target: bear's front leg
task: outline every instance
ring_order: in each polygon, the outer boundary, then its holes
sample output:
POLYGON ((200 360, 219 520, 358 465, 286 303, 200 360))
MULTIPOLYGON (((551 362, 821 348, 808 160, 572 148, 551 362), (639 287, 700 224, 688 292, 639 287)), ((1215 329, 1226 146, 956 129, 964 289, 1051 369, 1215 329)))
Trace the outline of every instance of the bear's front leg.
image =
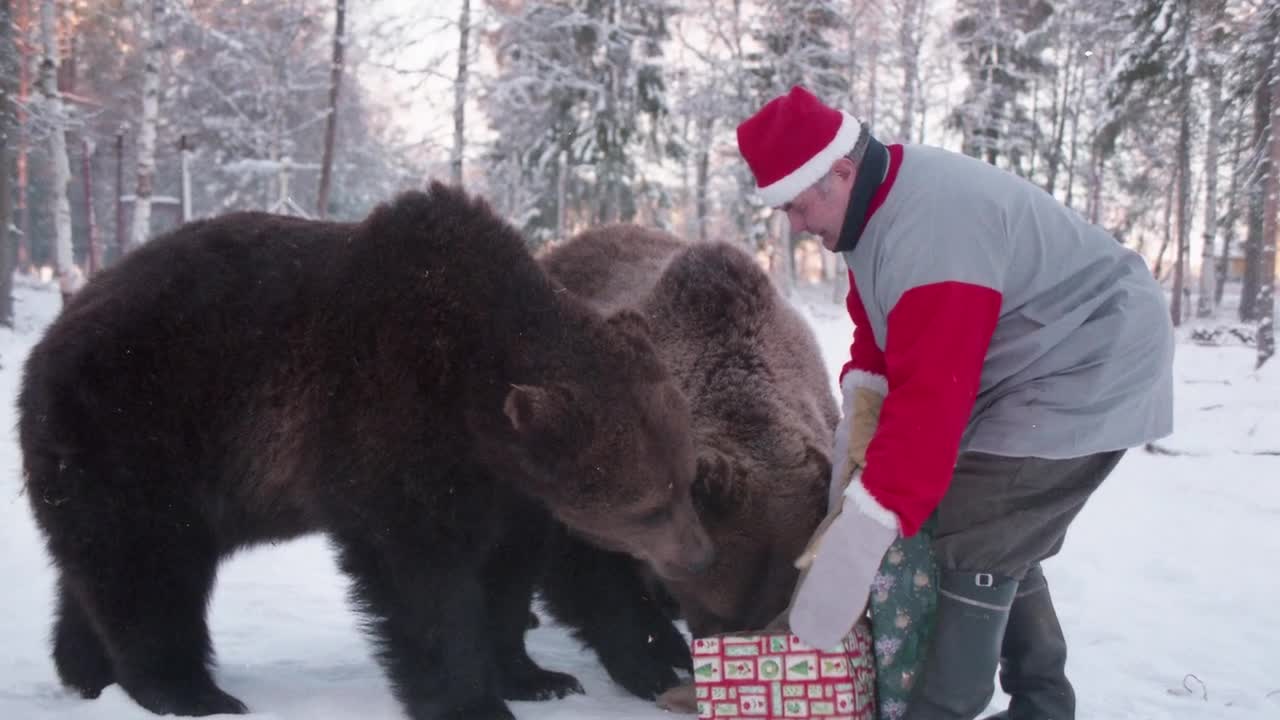
POLYGON ((595 651, 610 677, 634 696, 650 700, 680 683, 676 668, 692 670, 690 650, 683 636, 664 613, 660 602, 652 596, 638 571, 637 561, 625 555, 597 548, 556 526, 548 552, 549 564, 542 582, 543 596, 551 613, 561 622, 573 629, 575 636, 595 651))
POLYGON ((479 573, 482 564, 465 552, 446 553, 420 538, 390 538, 385 533, 375 543, 365 539, 337 538, 340 548, 339 558, 342 569, 353 578, 353 596, 369 621, 368 626, 392 688, 411 720, 515 720, 499 692, 486 613, 485 593, 479 573))
POLYGON ((542 701, 585 692, 579 681, 571 675, 542 668, 528 656, 525 640, 535 584, 541 573, 545 541, 550 519, 543 509, 530 503, 515 508, 506 526, 508 530, 486 560, 485 587, 488 604, 488 614, 501 695, 508 700, 542 701))

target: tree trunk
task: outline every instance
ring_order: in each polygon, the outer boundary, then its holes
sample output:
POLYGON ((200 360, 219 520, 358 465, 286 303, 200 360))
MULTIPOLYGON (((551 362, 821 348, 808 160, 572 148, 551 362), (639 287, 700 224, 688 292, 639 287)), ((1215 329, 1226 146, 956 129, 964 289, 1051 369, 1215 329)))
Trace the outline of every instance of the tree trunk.
POLYGON ((1230 272, 1230 255, 1237 229, 1240 203, 1239 181, 1241 169, 1241 155, 1245 142, 1242 131, 1244 127, 1243 122, 1235 123, 1236 131, 1233 135, 1230 181, 1228 196, 1228 210, 1222 222, 1224 235, 1223 247, 1218 261, 1218 282, 1215 292, 1215 306, 1221 306, 1225 289, 1230 272))
POLYGON ((569 171, 568 148, 561 148, 559 155, 559 170, 557 178, 556 210, 557 214, 556 227, 556 241, 562 241, 567 239, 567 178, 569 171))
POLYGON ((94 143, 82 133, 81 138, 82 162, 82 183, 88 246, 87 275, 91 276, 101 269, 101 256, 99 244, 99 235, 93 198, 92 157, 94 150, 94 143))
POLYGON ((0 0, 0 325, 13 328, 12 274, 15 254, 10 247, 10 230, 13 212, 11 199, 9 150, 11 145, 10 140, 16 125, 11 101, 13 94, 12 80, 16 77, 14 61, 20 61, 17 50, 13 43, 13 22, 11 0, 0 0))
POLYGON ((774 227, 771 234, 775 242, 773 250, 775 255, 776 267, 771 268, 775 279, 784 296, 791 297, 795 284, 794 261, 794 232, 785 214, 775 211, 773 218, 781 218, 781 222, 770 222, 774 227))
POLYGON ((1266 52, 1260 63, 1254 95, 1253 140, 1251 151, 1257 154, 1259 161, 1251 179, 1248 191, 1249 203, 1245 252, 1245 266, 1240 298, 1239 319, 1243 322, 1258 321, 1261 308, 1256 305, 1263 279, 1262 263, 1263 245, 1271 243, 1265 236, 1265 181, 1270 169, 1268 146, 1271 104, 1268 66, 1271 60, 1266 52))
POLYGON ((56 271, 64 302, 79 289, 80 283, 72 256, 71 213, 68 192, 71 177, 65 128, 66 120, 57 84, 58 62, 57 26, 55 0, 42 0, 40 22, 43 52, 40 69, 41 100, 43 107, 43 114, 49 124, 49 151, 52 168, 52 185, 49 198, 54 225, 54 242, 56 271))
POLYGON ((123 170, 124 162, 124 130, 119 130, 115 139, 115 164, 116 170, 114 199, 115 217, 115 257, 123 256, 127 243, 126 237, 124 205, 123 201, 124 193, 124 174, 123 170))
POLYGON ((906 143, 913 142, 913 124, 917 94, 919 70, 919 46, 918 37, 920 33, 917 6, 922 4, 924 0, 904 0, 898 36, 903 64, 903 90, 902 107, 898 135, 900 141, 906 143))
POLYGON ((1080 113, 1080 108, 1083 98, 1083 93, 1085 65, 1082 61, 1079 65, 1079 75, 1075 83, 1075 97, 1072 103, 1071 113, 1072 117, 1071 126, 1070 154, 1067 169, 1067 184, 1065 194, 1065 205, 1072 208, 1074 180, 1077 160, 1080 113))
POLYGON ((1069 102, 1073 88, 1074 66, 1076 53, 1074 39, 1069 39, 1066 53, 1067 63, 1054 76, 1055 103, 1054 114, 1054 127, 1052 143, 1045 151, 1047 170, 1045 189, 1051 196, 1055 193, 1057 177, 1063 156, 1063 144, 1065 140, 1066 117, 1069 111, 1069 102), (1056 95, 1059 78, 1062 78, 1062 88, 1061 99, 1056 95))
MULTIPOLYGON (((1177 148, 1178 167, 1177 233, 1178 240, 1174 272, 1171 312, 1173 324, 1179 327, 1183 318, 1183 297, 1186 260, 1189 250, 1190 228, 1190 200, 1191 196, 1190 157, 1191 132, 1190 128, 1189 107, 1181 104, 1182 110, 1179 126, 1179 136, 1177 148)), ((1189 100, 1190 75, 1184 80, 1183 99, 1189 100)))
POLYGON ((1217 185, 1219 150, 1219 130, 1222 105, 1220 87, 1215 70, 1210 70, 1206 79, 1209 98, 1209 115, 1206 141, 1205 162, 1205 199, 1201 260, 1196 317, 1204 319, 1214 315, 1217 281, 1214 257, 1215 234, 1217 221, 1217 185))
POLYGON ((450 164, 452 182, 460 187, 463 182, 463 160, 465 145, 465 102, 467 95, 469 60, 470 10, 470 0, 462 0, 459 21, 459 41, 457 71, 454 86, 454 133, 450 164))
POLYGON ((710 166, 711 147, 714 139, 714 130, 715 120, 711 117, 702 117, 697 120, 696 127, 698 148, 696 159, 695 215, 697 226, 697 236, 700 241, 706 241, 708 237, 710 166))
POLYGON ((328 213, 337 120, 337 112, 341 81, 344 70, 345 28, 345 0, 335 0, 336 17, 333 44, 328 105, 317 204, 317 217, 323 219, 327 217, 328 213))
POLYGON ((1091 148, 1091 178, 1088 199, 1088 217, 1090 222, 1096 225, 1101 223, 1102 209, 1102 188, 1105 182, 1105 166, 1106 158, 1099 148, 1091 148))
POLYGON ((18 250, 16 260, 18 269, 23 272, 30 272, 32 263, 30 237, 29 178, 30 118, 26 109, 31 104, 32 67, 36 56, 32 42, 33 28, 31 13, 31 0, 18 0, 15 27, 17 34, 16 42, 19 54, 19 83, 16 119, 18 127, 18 144, 16 161, 18 250))
MULTIPOLYGON (((866 34, 869 43, 868 52, 868 87, 866 119, 869 128, 875 129, 878 115, 878 85, 879 51, 880 47, 878 27, 880 21, 879 17, 869 18, 873 25, 866 34)), ((873 4, 870 13, 879 13, 877 6, 873 4)))
POLYGON ((142 83, 142 112, 137 139, 137 180, 131 237, 126 251, 134 249, 144 244, 150 235, 158 115, 159 109, 159 66, 164 48, 162 21, 164 10, 164 0, 149 0, 150 11, 141 22, 140 41, 144 49, 144 63, 142 83))
POLYGON ((1274 292, 1276 276, 1276 258, 1277 246, 1280 242, 1280 41, 1275 37, 1280 31, 1280 12, 1272 10, 1271 61, 1267 73, 1259 84, 1267 87, 1271 121, 1266 130, 1269 149, 1263 153, 1263 161, 1267 166, 1261 179, 1264 190, 1263 246, 1261 256, 1258 293, 1255 305, 1259 320, 1256 367, 1261 368, 1275 353, 1275 307, 1274 292))
POLYGON ((182 134, 179 140, 180 169, 181 219, 183 223, 189 222, 193 216, 190 171, 190 160, 193 149, 187 134, 182 134))
MULTIPOLYGON (((1031 101, 1030 124, 1031 128, 1038 128, 1039 102, 1040 91, 1039 86, 1039 75, 1032 76, 1032 84, 1030 94, 1031 101)), ((1037 130, 1031 133, 1031 142, 1029 150, 1028 168, 1026 178, 1034 182, 1034 179, 1038 157, 1039 141, 1041 133, 1037 130)))
POLYGON ((1163 281, 1162 267, 1165 254, 1172 240, 1173 232, 1172 220, 1175 197, 1174 193, 1178 182, 1177 171, 1175 167, 1175 175, 1171 179, 1166 192, 1162 242, 1154 265, 1153 274, 1158 281, 1163 281))

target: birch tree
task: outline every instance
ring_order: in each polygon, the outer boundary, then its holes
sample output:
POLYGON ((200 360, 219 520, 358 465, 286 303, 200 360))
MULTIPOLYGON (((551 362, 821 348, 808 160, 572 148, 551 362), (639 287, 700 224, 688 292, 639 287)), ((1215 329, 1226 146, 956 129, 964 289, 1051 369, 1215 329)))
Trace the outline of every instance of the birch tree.
POLYGON ((325 131, 317 205, 318 218, 325 218, 328 213, 329 199, 338 115, 338 103, 342 78, 344 70, 344 52, 346 43, 345 28, 346 0, 335 0, 335 23, 328 103, 328 115, 326 119, 325 131))
POLYGON ((1219 141, 1223 104, 1221 86, 1221 61, 1214 56, 1214 48, 1223 45, 1227 34, 1223 21, 1225 2, 1220 0, 1208 12, 1210 27, 1200 36, 1207 41, 1200 49, 1200 71, 1208 101, 1208 111, 1204 163, 1205 192, 1200 271, 1196 312, 1198 318, 1210 318, 1214 313, 1217 282, 1215 256, 1215 244, 1218 213, 1217 185, 1219 170, 1219 141))
POLYGON ((470 0, 461 0, 458 25, 459 41, 457 60, 457 69, 454 84, 454 111, 453 144, 451 148, 450 167, 452 183, 459 186, 463 185, 463 163, 465 144, 465 111, 467 98, 470 57, 469 42, 471 31, 471 13, 470 0))
POLYGON ((165 9, 165 0, 146 0, 146 13, 139 16, 140 42, 143 49, 142 102, 138 126, 136 152, 136 184, 131 233, 126 252, 139 247, 147 241, 151 232, 152 199, 155 179, 157 126, 159 116, 160 70, 165 45, 164 41, 163 20, 165 9))
POLYGON ((54 241, 56 272, 64 301, 79 289, 80 281, 77 275, 72 254, 71 221, 68 187, 71 179, 66 134, 67 118, 57 84, 59 60, 57 33, 56 0, 42 0, 40 11, 40 24, 43 53, 40 66, 41 116, 48 129, 48 148, 52 171, 52 185, 49 196, 54 227, 54 241))

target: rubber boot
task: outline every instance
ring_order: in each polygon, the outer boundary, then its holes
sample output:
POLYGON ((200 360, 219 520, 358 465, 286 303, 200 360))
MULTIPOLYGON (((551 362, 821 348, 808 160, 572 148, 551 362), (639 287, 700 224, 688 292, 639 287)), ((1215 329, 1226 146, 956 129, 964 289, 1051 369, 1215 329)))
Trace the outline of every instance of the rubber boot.
POLYGON ((1075 694, 1065 674, 1066 644, 1041 567, 1037 565, 1030 570, 1020 585, 1011 610, 1003 642, 1000 675, 1001 688, 1012 698, 1008 710, 989 716, 986 720, 1075 720, 1075 694))
POLYGON ((940 576, 937 615, 929 651, 911 696, 904 720, 973 720, 986 708, 994 693, 994 683, 1006 624, 1018 585, 1018 580, 986 573, 953 571, 941 571, 940 576))

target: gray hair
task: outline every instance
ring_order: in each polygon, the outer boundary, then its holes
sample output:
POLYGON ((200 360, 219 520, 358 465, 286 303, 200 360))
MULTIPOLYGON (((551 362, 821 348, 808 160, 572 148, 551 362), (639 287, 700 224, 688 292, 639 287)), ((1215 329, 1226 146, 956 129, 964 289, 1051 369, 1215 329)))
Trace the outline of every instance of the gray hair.
MULTIPOLYGON (((868 126, 865 122, 861 124, 859 135, 852 149, 843 156, 851 161, 855 167, 859 167, 869 143, 870 135, 868 126)), ((818 192, 822 197, 826 197, 829 190, 832 172, 829 168, 811 187, 817 188, 818 192)))

